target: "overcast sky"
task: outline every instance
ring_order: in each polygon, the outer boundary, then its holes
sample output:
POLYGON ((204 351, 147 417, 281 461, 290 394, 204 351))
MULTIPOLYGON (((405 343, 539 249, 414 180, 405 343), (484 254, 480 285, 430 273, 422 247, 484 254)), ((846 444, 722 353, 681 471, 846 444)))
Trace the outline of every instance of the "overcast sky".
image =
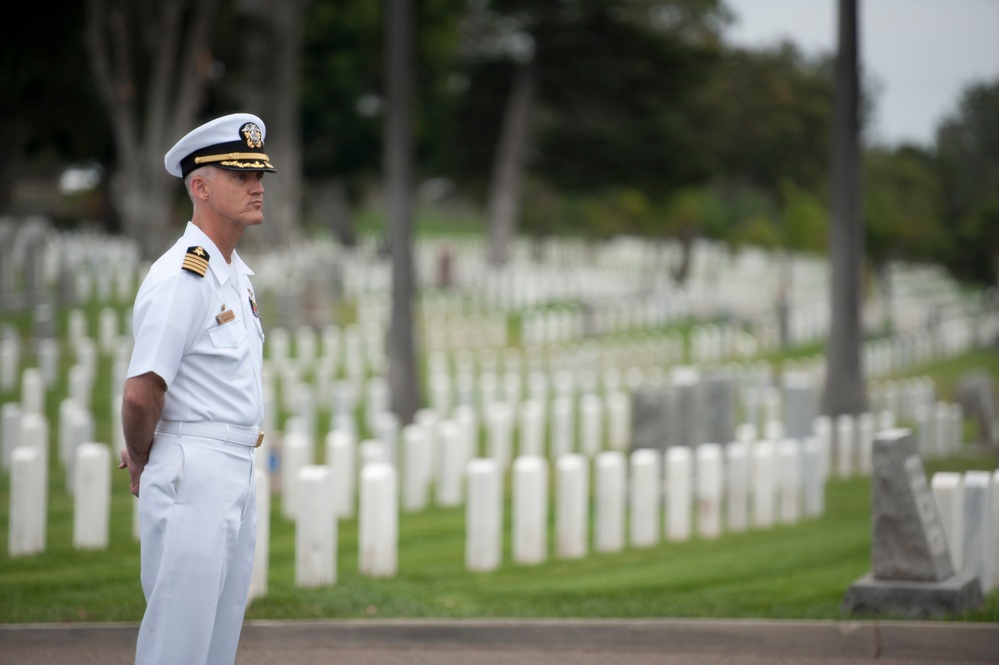
MULTIPOLYGON (((872 77, 880 89, 876 102, 874 123, 867 139, 891 145, 906 142, 933 145, 936 128, 942 119, 955 113, 961 93, 968 84, 999 81, 999 0, 858 0, 860 9, 861 57, 865 78, 872 77)), ((727 33, 730 42, 747 46, 772 45, 787 38, 810 54, 833 53, 836 41, 836 0, 724 0, 737 17, 727 33)))

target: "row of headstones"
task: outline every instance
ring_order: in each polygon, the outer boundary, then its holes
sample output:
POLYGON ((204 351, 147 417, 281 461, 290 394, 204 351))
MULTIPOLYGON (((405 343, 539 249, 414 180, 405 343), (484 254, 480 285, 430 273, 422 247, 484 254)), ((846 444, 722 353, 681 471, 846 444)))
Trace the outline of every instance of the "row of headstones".
MULTIPOLYGON (((521 401, 522 384, 517 374, 508 372, 501 387, 490 373, 480 376, 478 419, 494 422, 496 431, 511 431, 516 413, 524 441, 531 442, 542 439, 550 414, 554 456, 568 451, 563 443, 573 437, 575 412, 579 412, 579 429, 586 453, 593 454, 600 446, 595 442, 609 437, 612 449, 626 447, 630 441, 631 401, 620 389, 608 385, 603 397, 584 389, 578 398, 571 373, 557 373, 553 384, 555 399, 549 403, 546 375, 534 372, 527 382, 528 399, 521 401)), ((959 447, 962 418, 959 406, 933 402, 933 385, 923 378, 885 384, 871 396, 886 409, 879 412, 882 427, 896 421, 914 419, 920 435, 921 451, 927 457, 951 454, 959 447)), ((653 430, 654 442, 639 436, 636 445, 657 445, 730 438, 736 418, 729 399, 715 399, 707 410, 697 401, 695 391, 684 398, 682 389, 673 403, 653 403, 653 412, 667 417, 668 423, 684 431, 674 437, 670 430, 653 430), (700 414, 724 428, 714 432, 695 431, 690 424, 700 414)), ((60 406, 60 456, 67 465, 73 456, 66 440, 87 441, 86 433, 71 437, 67 432, 92 431, 92 419, 88 412, 96 353, 88 337, 78 339, 78 362, 70 371, 70 395, 60 406), (74 425, 74 421, 89 420, 88 426, 74 425)), ((815 410, 814 397, 795 401, 794 382, 787 382, 783 394, 771 387, 763 393, 762 408, 752 391, 745 391, 743 409, 747 414, 762 411, 767 436, 772 439, 784 435, 799 437, 816 432, 808 418, 815 410)), ((43 413, 46 384, 51 380, 42 369, 28 368, 22 375, 22 402, 3 405, 4 467, 17 440, 17 418, 20 413, 43 413)), ((368 381, 364 424, 370 432, 375 430, 375 416, 387 410, 388 388, 384 379, 377 377, 368 381)), ((305 431, 316 432, 315 402, 307 389, 285 390, 285 406, 309 425, 305 431)), ((341 384, 331 412, 340 417, 354 412, 357 402, 349 387, 341 384)), ((118 395, 123 384, 128 348, 123 343, 115 352, 112 393, 118 395)), ((432 380, 431 405, 436 414, 447 414, 451 408, 449 399, 432 380)), ((693 382, 676 381, 681 388, 696 388, 698 379, 693 382)), ((274 422, 268 423, 268 430, 275 431, 274 422)), ((460 405, 469 406, 468 400, 458 400, 460 405)))
MULTIPOLYGON (((457 407, 452 421, 440 421, 433 410, 422 410, 416 418, 421 427, 403 428, 406 457, 422 463, 405 466, 406 505, 413 511, 424 508, 431 481, 436 481, 440 505, 460 505, 460 475, 465 463, 477 453, 479 416, 475 408, 457 407), (413 446, 421 446, 420 452, 414 452, 413 446), (438 456, 441 464, 432 462, 438 456)), ((825 466, 834 466, 839 477, 870 473, 870 446, 874 423, 869 413, 855 419, 842 415, 834 423, 825 417, 815 418, 811 432, 831 455, 825 466)), ((593 394, 580 399, 579 437, 580 452, 591 458, 602 450, 605 439, 613 450, 624 450, 629 444, 629 403, 624 393, 615 393, 605 403, 593 394), (606 433, 602 423, 604 411, 608 414, 606 433)), ((59 428, 59 459, 67 467, 67 490, 73 494, 76 452, 93 438, 93 417, 70 397, 61 404, 59 428)), ((938 404, 934 412, 937 420, 920 422, 920 447, 924 456, 953 454, 960 444, 960 407, 938 404)), ((485 416, 487 454, 506 469, 513 454, 514 413, 504 403, 492 403, 485 416)), ((369 412, 369 426, 379 440, 361 442, 362 459, 397 461, 399 424, 390 412, 369 412)), ((27 412, 22 415, 18 404, 3 405, 4 460, 6 465, 19 441, 31 441, 31 432, 44 417, 29 398, 27 412)), ((295 421, 287 438, 282 463, 285 488, 295 489, 294 473, 315 458, 312 433, 295 421)), ((522 404, 518 421, 519 455, 544 456, 544 414, 540 403, 529 400, 522 404)), ((564 397, 553 402, 550 457, 554 459, 572 451, 575 436, 571 402, 564 397)), ((745 443, 757 439, 756 426, 745 424, 736 429, 736 438, 745 443)), ((765 438, 776 442, 783 434, 783 427, 775 422, 765 429, 765 438)), ((120 447, 120 415, 113 411, 115 442, 120 447)), ((338 423, 355 438, 357 429, 351 418, 338 423)), ((337 485, 350 493, 354 485, 350 479, 342 479, 337 485)), ((891 412, 882 414, 881 427, 893 426, 891 412)), ((369 400, 371 404, 386 408, 386 395, 369 400)), ((294 500, 290 495, 285 504, 289 517, 293 512, 294 500)), ((39 384, 37 373, 29 371, 30 383, 39 384)), ((328 448, 327 453, 333 455, 336 448, 328 448)))
MULTIPOLYGON (((343 373, 357 386, 369 373, 377 375, 384 366, 384 328, 372 323, 363 327, 349 326, 342 330, 336 326, 327 326, 319 336, 312 328, 301 327, 295 331, 295 355, 290 354, 291 336, 279 327, 269 334, 268 344, 270 365, 279 367, 282 374, 292 374, 314 368, 319 386, 324 386, 340 372, 340 358, 345 365, 343 373), (293 357, 297 362, 288 362, 293 357)), ((127 317, 122 327, 115 309, 105 308, 98 317, 98 349, 104 353, 112 353, 118 358, 126 356, 130 348, 127 317), (117 335, 123 326, 125 334, 117 335)), ((20 354, 20 343, 15 335, 0 336, 0 389, 10 390, 15 380, 20 354)), ((72 310, 69 319, 68 342, 84 359, 83 365, 92 368, 93 362, 92 343, 86 336, 87 322, 82 310, 72 310)), ((644 366, 650 366, 650 353, 665 355, 664 362, 679 362, 683 342, 672 335, 657 341, 651 340, 631 352, 633 357, 641 351, 644 366)), ((602 361, 613 356, 614 346, 606 350, 600 345, 591 344, 547 355, 550 366, 558 366, 560 357, 564 360, 561 364, 580 365, 572 360, 585 356, 602 361)), ((59 346, 52 339, 38 340, 39 363, 49 386, 55 381, 54 371, 58 361, 59 346)), ((517 349, 506 348, 502 355, 507 365, 514 361, 515 368, 523 367, 522 356, 526 357, 530 366, 536 368, 542 352, 537 347, 529 347, 523 354, 517 349)), ((441 366, 441 352, 430 355, 432 371, 441 366)), ((460 369, 470 363, 461 360, 462 354, 455 354, 455 365, 460 369)), ((480 360, 485 369, 488 349, 481 349, 480 360)), ((500 352, 490 354, 494 361, 500 352)))
MULTIPOLYGON (((26 414, 21 420, 20 436, 21 442, 10 454, 10 491, 8 552, 12 556, 37 554, 46 550, 49 458, 47 421, 42 414, 26 414)), ((109 542, 110 500, 111 488, 111 451, 107 445, 88 441, 77 446, 73 456, 71 492, 74 500, 73 545, 79 549, 106 549, 109 542)))
MULTIPOLYGON (((698 535, 714 538, 721 533, 722 495, 727 496, 728 529, 735 531, 772 526, 775 521, 790 522, 822 512, 826 469, 822 440, 814 439, 802 444, 789 440, 775 446, 769 442, 733 443, 726 447, 706 443, 695 450, 679 447, 667 451, 665 476, 660 472, 662 456, 655 450, 643 449, 631 452, 631 544, 649 546, 659 541, 659 499, 665 477, 668 512, 667 533, 670 541, 690 538, 692 497, 698 507, 698 535)), ((356 453, 352 434, 336 430, 327 436, 327 466, 288 464, 285 477, 284 511, 285 516, 299 521, 296 581, 301 584, 325 577, 311 569, 320 564, 324 571, 329 557, 315 555, 318 544, 329 543, 328 527, 335 521, 315 514, 329 508, 334 518, 352 516, 355 460, 360 459, 360 513, 361 573, 394 574, 397 525, 398 471, 382 441, 364 441, 356 453)), ((495 458, 468 459, 455 424, 442 424, 438 455, 442 476, 437 499, 443 505, 461 505, 462 478, 467 468, 469 552, 482 552, 468 559, 470 570, 489 569, 499 552, 494 530, 481 526, 490 523, 503 503, 488 487, 502 487, 503 462, 495 458)), ((45 550, 48 458, 48 430, 44 415, 30 414, 22 418, 22 442, 12 453, 9 552, 13 556, 37 553, 45 550)), ((77 446, 74 457, 74 546, 81 548, 107 547, 110 504, 110 449, 106 445, 87 442, 77 446)), ((547 460, 535 455, 522 455, 513 464, 515 517, 515 536, 515 560, 523 564, 543 560, 547 539, 538 529, 547 528, 547 460)), ((569 453, 557 458, 557 514, 563 514, 559 556, 581 556, 586 553, 588 456, 569 453)), ((615 551, 623 546, 623 497, 628 488, 624 479, 624 452, 606 450, 595 457, 597 484, 597 551, 615 551)), ((406 458, 402 507, 409 512, 425 506, 431 482, 431 450, 420 426, 404 428, 406 458)), ((291 432, 284 443, 287 457, 303 453, 306 443, 291 432)), ((269 482, 257 499, 269 501, 269 482)), ((270 512, 264 504, 260 515, 270 512)))
MULTIPOLYGON (((616 552, 626 547, 652 547, 664 539, 677 542, 693 537, 716 538, 722 534, 796 523, 804 517, 818 517, 824 512, 825 454, 821 440, 811 439, 803 443, 795 441, 718 444, 671 448, 664 457, 658 450, 604 451, 592 458, 593 496, 591 516, 591 457, 570 453, 557 457, 554 472, 555 556, 562 558, 584 557, 591 549, 598 552, 616 552)), ((301 465, 293 475, 299 498, 283 497, 291 509, 283 514, 296 522, 296 584, 307 587, 333 583, 336 578, 336 519, 353 515, 352 483, 353 445, 350 434, 336 430, 327 437, 327 465, 301 465)), ((413 512, 412 471, 404 471, 400 493, 399 467, 376 449, 381 442, 361 442, 359 482, 359 567, 362 574, 393 576, 397 568, 399 511, 413 512)), ((491 571, 500 565, 503 546, 504 465, 499 459, 473 458, 460 467, 456 489, 466 486, 466 568, 475 571, 491 571)), ((546 561, 549 550, 548 518, 550 469, 547 458, 522 454, 510 465, 512 500, 512 554, 514 563, 528 565, 546 561)), ((408 465, 427 475, 426 464, 412 464, 427 457, 415 429, 406 429, 408 465)), ((445 437, 442 459, 449 459, 450 447, 445 437)))
POLYGON ((984 595, 999 587, 999 470, 995 471, 939 472, 931 477, 931 486, 955 571, 966 571, 978 577, 984 595))
MULTIPOLYGON (((144 267, 139 264, 135 243, 128 239, 81 234, 56 234, 44 231, 44 224, 40 226, 41 232, 27 232, 39 225, 21 224, 21 232, 11 224, 0 224, 12 242, 2 244, 7 248, 38 247, 46 260, 17 262, 13 258, 26 255, 25 251, 17 252, 10 261, 0 261, 6 267, 0 280, 13 284, 16 280, 6 275, 18 267, 41 266, 40 275, 33 281, 43 283, 51 278, 47 273, 63 268, 72 272, 83 301, 89 300, 95 283, 98 302, 109 302, 114 298, 125 303, 133 292, 135 280, 140 277, 144 267)), ((610 268, 614 261, 601 261, 599 247, 596 252, 598 260, 593 262, 594 249, 565 253, 570 262, 560 262, 557 267, 562 273, 567 265, 585 266, 577 276, 565 282, 554 295, 563 300, 577 292, 591 295, 616 282, 621 284, 610 295, 617 296, 634 291, 633 277, 629 280, 622 280, 616 276, 632 271, 647 283, 647 276, 640 271, 641 262, 616 262, 624 270, 610 268)), ((729 268, 731 280, 717 273, 718 268, 723 268, 730 263, 717 257, 712 261, 712 283, 745 285, 744 272, 734 261, 729 268)), ((282 285, 286 280, 288 261, 267 261, 264 254, 260 271, 263 291, 270 280, 269 274, 280 275, 282 285)), ((294 264, 325 261, 328 252, 307 251, 307 245, 290 249, 300 260, 294 264)), ((366 255, 340 249, 345 258, 356 262, 354 273, 363 275, 372 262, 365 260, 366 255)), ((482 263, 481 246, 459 242, 454 247, 469 246, 464 253, 468 261, 482 263)), ((699 288, 696 268, 691 277, 691 289, 697 289, 697 301, 702 302, 718 288, 699 288)), ((552 280, 525 277, 515 282, 522 289, 537 289, 552 280)), ((810 281, 799 274, 792 286, 802 283, 806 291, 820 286, 826 278, 821 275, 810 281)), ((550 300, 553 295, 548 289, 538 297, 513 299, 526 303, 550 300)), ((770 306, 769 299, 773 289, 755 289, 750 293, 759 295, 766 308, 770 306)), ((362 284, 348 295, 362 298, 370 288, 358 277, 353 277, 362 284)), ((910 301, 909 307, 923 306, 926 299, 910 301)), ((697 251, 710 253, 710 247, 706 245, 697 251)), ((746 296, 740 292, 737 300, 744 301, 746 296)), ((388 286, 378 281, 374 286, 388 286)), ((472 270, 478 276, 484 271, 472 270)), ((649 246, 649 251, 660 251, 649 246)), ((758 269, 754 273, 758 281, 758 269)))
MULTIPOLYGON (((68 327, 65 339, 76 362, 70 372, 78 365, 92 378, 96 375, 98 361, 103 356, 109 356, 116 362, 127 361, 131 353, 132 339, 130 328, 130 317, 124 317, 124 326, 116 309, 110 308, 101 309, 98 319, 98 335, 96 339, 87 336, 88 322, 84 311, 77 309, 71 310, 68 317, 68 327)), ((5 392, 13 390, 17 384, 22 366, 26 364, 25 359, 33 356, 37 369, 41 372, 46 390, 57 385, 62 345, 50 325, 49 330, 33 336, 31 344, 33 348, 26 349, 16 331, 10 330, 0 336, 0 391, 5 392)))
POLYGON ((864 346, 864 366, 869 376, 876 379, 939 359, 961 354, 984 342, 975 335, 976 322, 969 318, 963 317, 940 327, 934 335, 924 330, 899 334, 889 338, 868 341, 864 346))
MULTIPOLYGON (((90 338, 80 338, 76 351, 76 363, 70 367, 68 377, 68 395, 59 404, 58 440, 60 460, 70 469, 76 445, 91 440, 95 420, 90 408, 97 368, 98 355, 90 338)), ((19 445, 21 421, 24 416, 45 414, 49 389, 55 384, 59 350, 58 344, 39 344, 38 352, 39 366, 26 368, 21 375, 20 402, 5 402, 0 408, 0 463, 4 469, 8 468, 13 449, 19 445)), ((131 346, 125 338, 119 338, 120 342, 113 351, 111 397, 112 408, 110 416, 113 422, 120 422, 120 414, 116 408, 124 383, 131 346)))
POLYGON ((135 282, 141 272, 137 242, 131 239, 92 233, 65 233, 53 231, 47 218, 34 217, 16 222, 9 218, 0 218, 0 310, 24 309, 56 300, 65 305, 95 301, 100 303, 129 302, 134 295, 135 282))

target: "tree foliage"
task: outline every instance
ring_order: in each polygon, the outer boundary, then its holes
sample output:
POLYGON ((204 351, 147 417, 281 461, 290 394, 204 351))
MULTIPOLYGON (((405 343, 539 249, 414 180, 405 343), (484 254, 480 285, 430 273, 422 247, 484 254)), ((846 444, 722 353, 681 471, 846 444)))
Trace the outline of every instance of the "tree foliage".
POLYGON ((26 161, 48 152, 65 161, 91 160, 107 161, 112 155, 106 144, 110 128, 92 84, 79 27, 84 21, 84 7, 79 3, 68 3, 55 12, 48 3, 13 3, 5 9, 5 19, 0 24, 0 125, 0 142, 4 147, 4 156, 0 161, 0 214, 12 212, 12 188, 17 177, 21 176, 26 161))
POLYGON ((999 250, 999 151, 999 80, 970 86, 962 96, 956 114, 944 121, 937 132, 937 170, 943 198, 943 220, 953 240, 952 251, 948 258, 949 267, 957 276, 995 284, 997 272, 996 263, 999 250))
POLYGON ((674 30, 657 29, 649 12, 675 3, 598 2, 591 0, 569 3, 553 0, 529 2, 510 0, 489 4, 492 12, 467 40, 462 73, 468 87, 455 104, 453 136, 455 140, 454 176, 481 192, 490 171, 504 103, 520 63, 530 60, 536 77, 536 115, 529 168, 532 174, 560 192, 592 193, 594 189, 636 188, 652 194, 704 179, 707 173, 692 125, 690 100, 718 56, 715 46, 686 39, 674 30))

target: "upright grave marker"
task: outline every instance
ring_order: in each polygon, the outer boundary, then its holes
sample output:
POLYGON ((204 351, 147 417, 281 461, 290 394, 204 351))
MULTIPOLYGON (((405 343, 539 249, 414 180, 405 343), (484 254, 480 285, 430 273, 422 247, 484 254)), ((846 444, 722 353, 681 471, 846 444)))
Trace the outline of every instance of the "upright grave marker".
POLYGON ((983 605, 981 586, 974 574, 954 571, 945 534, 911 430, 890 428, 879 433, 874 440, 874 469, 872 479, 872 572, 857 580, 848 590, 842 605, 843 611, 854 614, 899 614, 911 617, 935 617, 966 612, 983 605))

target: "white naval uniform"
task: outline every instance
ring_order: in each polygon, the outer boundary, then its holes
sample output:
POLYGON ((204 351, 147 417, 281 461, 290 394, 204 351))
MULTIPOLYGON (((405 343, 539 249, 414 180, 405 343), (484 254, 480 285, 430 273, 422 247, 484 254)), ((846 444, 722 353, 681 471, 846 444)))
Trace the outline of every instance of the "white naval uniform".
POLYGON ((263 334, 248 276, 253 274, 234 251, 229 266, 213 242, 199 228, 188 222, 184 236, 154 264, 141 285, 134 305, 134 349, 128 371, 129 378, 153 371, 167 383, 164 408, 140 482, 141 580, 147 606, 139 632, 136 665, 226 665, 234 662, 248 592, 256 537, 256 504, 254 474, 254 446, 264 413, 261 382, 263 334), (190 247, 201 247, 210 257, 204 278, 181 268, 190 247))

